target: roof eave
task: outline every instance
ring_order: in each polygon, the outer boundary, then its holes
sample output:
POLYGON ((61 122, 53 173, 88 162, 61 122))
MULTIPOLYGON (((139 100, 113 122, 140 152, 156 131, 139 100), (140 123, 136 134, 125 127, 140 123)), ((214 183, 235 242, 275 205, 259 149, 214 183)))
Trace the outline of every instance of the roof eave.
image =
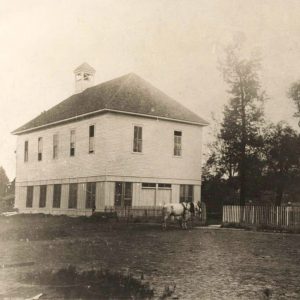
POLYGON ((145 117, 154 119, 158 119, 175 122, 182 123, 199 126, 207 126, 210 124, 206 121, 202 122, 190 121, 186 120, 171 118, 153 115, 147 114, 137 113, 124 111, 105 108, 100 110, 95 111, 69 118, 53 122, 39 126, 33 127, 27 129, 21 130, 15 130, 11 132, 11 134, 18 135, 35 131, 49 127, 55 126, 58 125, 69 122, 76 121, 80 120, 80 119, 108 112, 124 114, 129 115, 133 115, 141 117, 145 117))

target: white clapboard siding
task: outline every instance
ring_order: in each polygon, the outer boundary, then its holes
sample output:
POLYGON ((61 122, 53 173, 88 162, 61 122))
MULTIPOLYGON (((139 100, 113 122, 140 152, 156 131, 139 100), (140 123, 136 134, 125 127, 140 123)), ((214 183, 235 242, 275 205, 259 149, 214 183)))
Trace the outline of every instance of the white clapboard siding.
POLYGON ((159 206, 164 204, 171 203, 172 201, 172 190, 170 189, 159 189, 157 190, 156 205, 158 205, 159 206))
POLYGON ((172 184, 172 198, 171 196, 172 203, 179 203, 180 201, 180 185, 176 184, 172 184))
POLYGON ((103 211, 105 207, 105 182, 97 182, 96 185, 96 198, 95 203, 97 212, 98 211, 103 211))
POLYGON ((67 209, 68 209, 69 190, 69 185, 67 184, 62 184, 61 189, 61 208, 62 210, 67 209))
POLYGON ((154 188, 142 188, 141 190, 141 194, 140 201, 136 204, 132 206, 153 206, 155 205, 156 197, 156 189, 154 188))
POLYGON ((125 115, 109 113, 95 117, 24 134, 17 136, 17 170, 16 183, 33 182, 36 186, 38 181, 44 184, 63 179, 67 180, 84 178, 102 176, 111 176, 143 178, 164 178, 170 180, 175 180, 201 184, 201 163, 202 127, 163 120, 156 120, 125 115), (132 145, 133 137, 133 127, 137 124, 143 127, 143 153, 133 153, 132 145), (182 157, 173 157, 174 137, 174 130, 182 130, 182 157), (88 133, 90 124, 95 125, 95 151, 92 155, 88 152, 89 138, 88 133), (76 132, 75 156, 70 158, 70 132, 73 128, 76 132), (58 157, 53 160, 53 134, 59 134, 59 144, 58 157), (43 152, 42 161, 37 161, 38 138, 43 137, 43 152), (24 144, 26 140, 29 144, 29 161, 24 163, 24 144))
POLYGON ((46 207, 49 212, 51 212, 53 205, 53 195, 54 185, 49 185, 47 186, 46 203, 46 207))
POLYGON ((82 210, 84 210, 86 207, 86 183, 80 183, 78 184, 77 199, 77 209, 82 210))

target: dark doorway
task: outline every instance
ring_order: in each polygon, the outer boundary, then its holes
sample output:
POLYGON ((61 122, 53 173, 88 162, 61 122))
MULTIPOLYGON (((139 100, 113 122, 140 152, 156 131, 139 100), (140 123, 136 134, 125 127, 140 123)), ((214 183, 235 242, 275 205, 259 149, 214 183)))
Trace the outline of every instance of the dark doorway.
POLYGON ((122 207, 132 206, 132 183, 128 182, 116 182, 115 187, 115 206, 122 207))

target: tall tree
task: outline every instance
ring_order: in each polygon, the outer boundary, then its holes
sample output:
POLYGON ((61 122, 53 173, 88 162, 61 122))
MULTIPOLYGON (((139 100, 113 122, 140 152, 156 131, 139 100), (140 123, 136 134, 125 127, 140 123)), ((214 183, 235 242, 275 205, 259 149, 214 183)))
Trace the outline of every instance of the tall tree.
POLYGON ((261 88, 259 78, 260 60, 256 57, 245 59, 241 57, 240 49, 240 45, 227 47, 225 58, 221 66, 224 80, 229 87, 228 92, 230 96, 229 102, 225 107, 223 120, 218 138, 222 141, 222 159, 230 169, 230 174, 236 174, 239 179, 240 205, 244 205, 247 193, 247 181, 249 181, 248 175, 250 167, 253 162, 259 162, 260 150, 262 146, 261 127, 264 119, 263 106, 265 95, 261 88))
POLYGON ((300 137, 294 129, 282 122, 275 125, 271 123, 264 131, 265 166, 265 176, 267 177, 268 189, 275 189, 276 195, 275 205, 281 205, 283 195, 286 190, 290 190, 290 186, 294 185, 300 178, 300 137))
POLYGON ((3 167, 1 165, 0 167, 0 196, 1 196, 5 195, 6 191, 7 185, 9 182, 9 180, 3 167))

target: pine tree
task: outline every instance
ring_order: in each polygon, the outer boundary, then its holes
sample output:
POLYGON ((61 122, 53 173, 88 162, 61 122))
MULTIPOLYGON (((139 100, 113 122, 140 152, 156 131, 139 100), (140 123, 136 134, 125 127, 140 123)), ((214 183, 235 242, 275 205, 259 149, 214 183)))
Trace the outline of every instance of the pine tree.
POLYGON ((265 99, 265 95, 261 88, 259 78, 260 60, 256 57, 245 59, 241 58, 239 45, 226 48, 226 54, 225 59, 221 66, 224 79, 229 88, 228 92, 230 96, 229 103, 225 106, 224 113, 224 117, 218 137, 221 141, 222 145, 222 151, 221 155, 222 159, 229 169, 229 176, 238 176, 239 181, 240 205, 244 205, 247 193, 247 183, 252 179, 248 177, 251 167, 255 164, 259 165, 260 157, 260 150, 263 143, 261 135, 261 126, 264 120, 263 104, 265 99))

